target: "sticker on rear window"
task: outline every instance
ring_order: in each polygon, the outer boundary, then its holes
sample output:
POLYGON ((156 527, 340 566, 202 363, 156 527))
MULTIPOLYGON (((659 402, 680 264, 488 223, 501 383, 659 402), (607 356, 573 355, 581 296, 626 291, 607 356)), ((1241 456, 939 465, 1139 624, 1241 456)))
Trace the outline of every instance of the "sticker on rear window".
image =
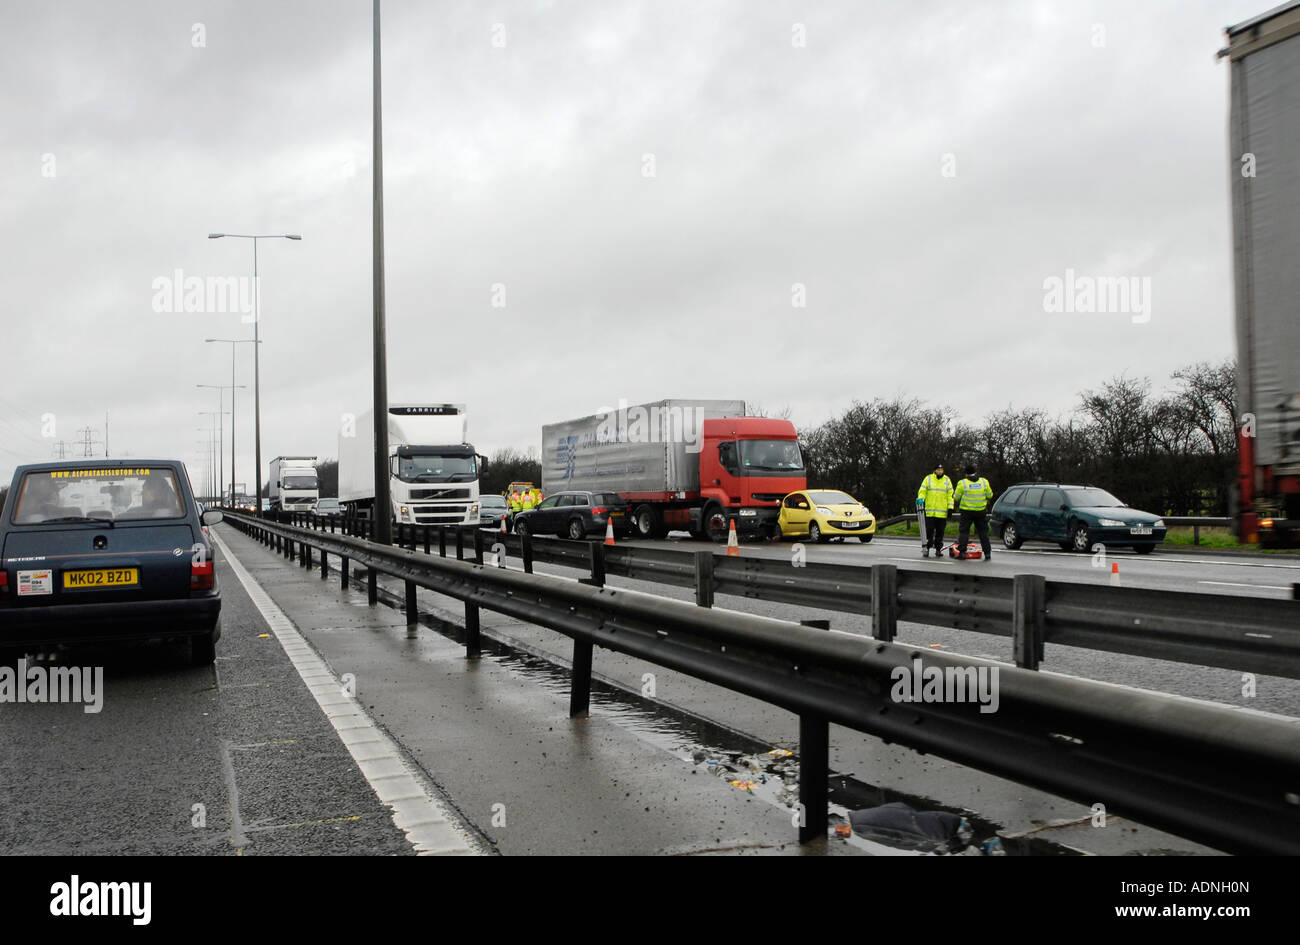
POLYGON ((18 596, 49 595, 53 593, 52 570, 39 570, 17 571, 18 596))

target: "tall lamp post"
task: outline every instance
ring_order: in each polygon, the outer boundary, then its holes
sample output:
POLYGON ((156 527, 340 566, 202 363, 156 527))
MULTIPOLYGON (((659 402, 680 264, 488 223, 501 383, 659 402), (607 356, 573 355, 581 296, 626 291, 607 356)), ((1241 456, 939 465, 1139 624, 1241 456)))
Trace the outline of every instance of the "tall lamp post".
POLYGON ((212 452, 212 462, 211 467, 214 483, 219 474, 216 467, 216 462, 220 457, 218 435, 218 423, 220 422, 221 412, 204 411, 200 411, 198 415, 205 415, 210 417, 210 434, 211 440, 210 445, 212 452))
MULTIPOLYGON (((235 385, 219 385, 199 384, 195 387, 218 389, 219 397, 217 455, 217 477, 218 486, 213 495, 220 496, 224 490, 224 468, 221 453, 224 442, 223 422, 224 408, 224 390, 232 389, 232 409, 229 413, 232 417, 232 456, 233 458, 234 422, 234 396, 233 391, 236 387, 244 389, 245 385, 235 385)), ((233 480, 233 462, 232 458, 232 482, 233 480)), ((234 350, 232 346, 232 363, 234 350)))
POLYGON ((236 479, 235 466, 235 424, 234 397, 233 388, 237 386, 243 389, 244 385, 234 385, 235 373, 235 345, 242 343, 254 344, 253 339, 229 339, 207 338, 204 343, 231 343, 232 365, 232 408, 231 412, 232 420, 232 458, 231 481, 231 507, 234 507, 235 488, 234 484, 236 479))
POLYGON ((224 233, 210 233, 208 239, 229 238, 245 238, 253 240, 254 276, 253 296, 254 300, 254 335, 255 369, 254 386, 255 408, 255 465, 256 463, 254 502, 254 514, 259 517, 262 513, 261 496, 260 409, 260 370, 259 347, 260 290, 258 281, 257 240, 279 238, 302 240, 301 234, 267 234, 255 235, 224 233))

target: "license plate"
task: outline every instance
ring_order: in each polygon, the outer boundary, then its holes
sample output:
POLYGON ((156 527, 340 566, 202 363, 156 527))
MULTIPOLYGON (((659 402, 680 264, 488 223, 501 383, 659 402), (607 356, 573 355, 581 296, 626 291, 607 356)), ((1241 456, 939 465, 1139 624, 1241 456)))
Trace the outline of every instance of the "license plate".
POLYGON ((69 571, 63 573, 63 589, 83 589, 109 587, 125 587, 138 585, 138 568, 126 569, 105 569, 69 571))
POLYGON ((1148 526, 1137 526, 1130 529, 1130 533, 1133 535, 1151 535, 1153 532, 1152 528, 1148 526))
POLYGON ((841 529, 855 529, 860 526, 860 522, 842 522, 838 523, 834 523, 841 529))

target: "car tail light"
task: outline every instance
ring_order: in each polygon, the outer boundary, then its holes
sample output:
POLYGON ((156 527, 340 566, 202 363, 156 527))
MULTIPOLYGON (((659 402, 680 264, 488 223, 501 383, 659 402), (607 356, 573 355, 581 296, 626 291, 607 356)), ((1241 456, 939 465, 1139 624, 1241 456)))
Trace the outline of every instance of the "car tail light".
POLYGON ((192 562, 191 568, 190 591, 212 590, 214 586, 214 564, 211 559, 205 558, 202 563, 192 562))
POLYGON ((0 567, 0 596, 7 595, 8 589, 8 580, 7 571, 0 567))
POLYGON ((1267 518, 1260 521, 1259 525, 1263 528, 1272 528, 1274 525, 1274 520, 1267 518))
POLYGON ((607 507, 593 507, 591 510, 592 514, 597 515, 602 515, 606 514, 608 510, 607 507))

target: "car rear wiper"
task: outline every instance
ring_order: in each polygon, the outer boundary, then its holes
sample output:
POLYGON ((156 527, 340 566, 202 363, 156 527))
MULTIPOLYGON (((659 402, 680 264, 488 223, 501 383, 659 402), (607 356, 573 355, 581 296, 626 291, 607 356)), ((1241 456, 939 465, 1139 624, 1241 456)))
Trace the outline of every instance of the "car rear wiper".
POLYGON ((116 527, 113 519, 96 518, 84 516, 67 516, 41 520, 41 524, 60 523, 84 523, 105 524, 111 527, 116 527))

